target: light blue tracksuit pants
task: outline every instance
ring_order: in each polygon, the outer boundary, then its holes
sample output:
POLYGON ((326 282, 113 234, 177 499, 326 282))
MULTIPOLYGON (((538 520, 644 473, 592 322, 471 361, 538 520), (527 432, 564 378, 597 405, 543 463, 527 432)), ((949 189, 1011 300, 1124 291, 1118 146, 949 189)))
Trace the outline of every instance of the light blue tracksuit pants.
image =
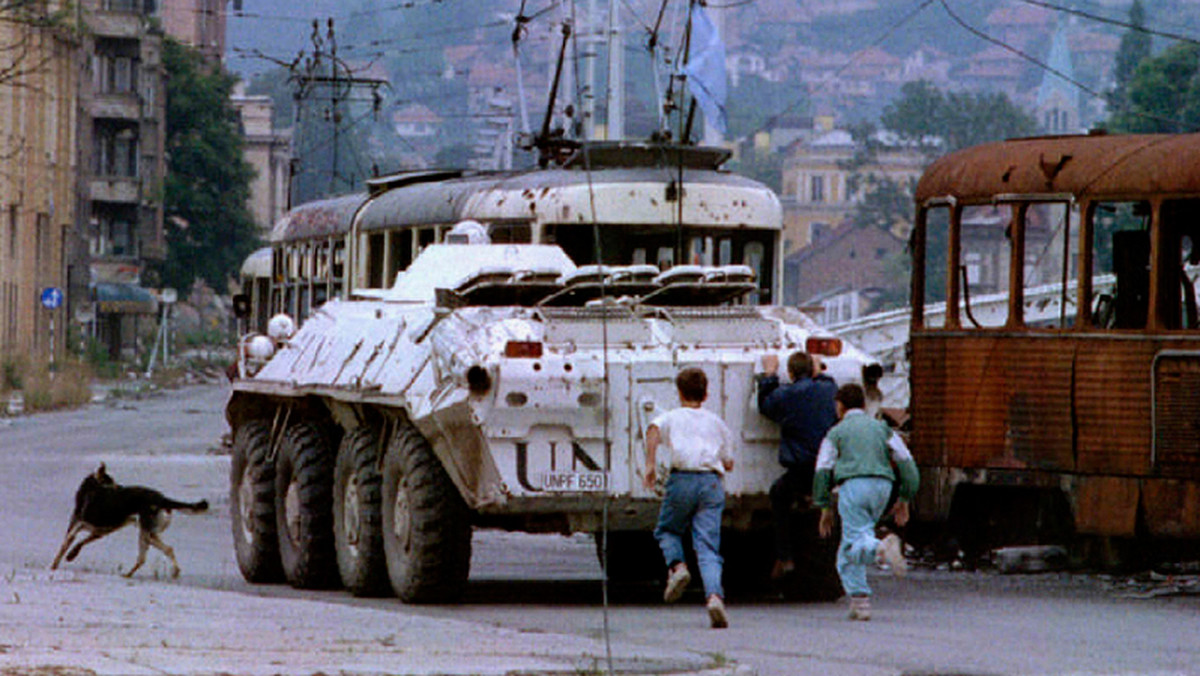
POLYGON ((706 596, 715 594, 723 597, 722 580, 722 558, 719 553, 721 520, 725 499, 722 477, 714 472, 686 472, 672 471, 667 481, 665 494, 654 534, 668 566, 684 561, 683 537, 689 527, 692 531, 693 545, 706 596))
POLYGON ((878 477, 850 478, 839 485, 837 498, 842 533, 836 561, 836 567, 846 594, 852 596, 869 596, 872 592, 867 580, 867 567, 875 562, 879 541, 875 536, 875 527, 885 510, 893 485, 890 480, 878 477))

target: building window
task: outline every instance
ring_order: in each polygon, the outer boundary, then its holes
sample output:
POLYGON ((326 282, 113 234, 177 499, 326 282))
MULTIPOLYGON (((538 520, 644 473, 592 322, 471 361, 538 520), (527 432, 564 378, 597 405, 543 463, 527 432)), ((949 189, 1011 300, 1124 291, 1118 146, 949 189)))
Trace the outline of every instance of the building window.
POLYGON ((136 177, 138 173, 138 140, 136 131, 132 129, 111 130, 99 129, 97 133, 96 144, 96 174, 103 176, 136 177))
POLYGON ((968 283, 973 285, 981 283, 983 276, 984 259, 981 253, 977 252, 965 252, 964 256, 966 263, 968 283))
POLYGON ((824 176, 810 176, 810 201, 814 203, 821 203, 825 201, 825 185, 824 176))
POLYGON ((135 92, 135 87, 137 80, 138 69, 136 59, 125 56, 99 55, 97 59, 94 83, 98 92, 102 94, 119 94, 135 92))
POLYGON ((137 12, 139 4, 143 0, 104 0, 103 7, 105 11, 114 12, 137 12))
POLYGON ((810 225, 810 244, 814 244, 823 240, 828 236, 830 227, 827 223, 815 222, 810 225))
POLYGON ((8 250, 10 259, 16 259, 17 236, 19 221, 19 211, 16 203, 9 206, 9 245, 8 250))
POLYGON ((119 210, 115 212, 98 212, 93 220, 95 226, 89 247, 91 255, 100 257, 107 256, 137 256, 138 252, 134 238, 135 226, 130 214, 119 210))

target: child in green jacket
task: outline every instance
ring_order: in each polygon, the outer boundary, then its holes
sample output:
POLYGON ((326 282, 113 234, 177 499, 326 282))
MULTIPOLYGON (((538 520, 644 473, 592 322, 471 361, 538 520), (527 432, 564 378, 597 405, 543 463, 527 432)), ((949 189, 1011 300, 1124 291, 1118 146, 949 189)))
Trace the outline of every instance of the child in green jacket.
POLYGON ((850 601, 850 620, 870 620, 870 590, 866 577, 867 566, 878 559, 886 562, 896 576, 904 575, 907 566, 898 536, 891 533, 882 540, 875 538, 876 523, 884 514, 896 477, 893 460, 899 473, 898 499, 893 512, 896 523, 902 526, 909 520, 908 501, 914 496, 919 484, 918 470, 906 444, 886 424, 867 415, 864 410, 865 396, 863 388, 855 383, 839 387, 835 400, 840 422, 828 432, 820 447, 814 480, 813 501, 822 511, 819 523, 820 536, 828 537, 833 528, 832 489, 836 484, 838 495, 838 511, 842 524, 842 534, 837 556, 837 571, 850 601))

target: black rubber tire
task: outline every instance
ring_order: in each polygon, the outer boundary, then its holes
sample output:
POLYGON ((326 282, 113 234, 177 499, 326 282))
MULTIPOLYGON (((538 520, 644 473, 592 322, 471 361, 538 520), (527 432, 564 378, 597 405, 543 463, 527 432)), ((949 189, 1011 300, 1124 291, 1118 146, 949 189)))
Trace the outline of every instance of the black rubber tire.
POLYGON ((253 420, 237 425, 234 434, 230 479, 230 506, 232 533, 236 560, 241 573, 245 580, 252 583, 276 583, 284 580, 279 554, 275 515, 275 470, 273 462, 269 462, 271 424, 263 420, 253 420))
POLYGON ((772 591, 791 601, 825 602, 838 600, 843 594, 843 589, 836 571, 836 554, 839 540, 836 532, 828 538, 821 539, 817 534, 817 521, 820 512, 814 511, 792 514, 792 537, 795 571, 781 580, 772 580, 770 576, 775 560, 774 532, 770 530, 738 531, 724 531, 722 535, 722 554, 725 560, 724 577, 727 587, 732 593, 754 595, 772 591))
POLYGON ((283 433, 276 461, 275 484, 275 509, 280 558, 285 578, 293 587, 303 589, 325 589, 337 587, 339 583, 333 537, 333 474, 334 456, 326 430, 316 423, 305 421, 291 424, 283 433), (287 503, 289 499, 295 502, 289 510, 287 503))
POLYGON ((391 596, 392 591, 387 572, 387 565, 382 536, 380 452, 379 428, 363 424, 346 434, 339 448, 334 475, 334 495, 333 510, 334 538, 338 569, 342 583, 353 595, 363 597, 391 596))
MULTIPOLYGON (((651 531, 608 531, 608 564, 607 577, 610 582, 621 583, 634 583, 660 581, 664 578, 666 569, 661 550, 651 531)), ((604 534, 597 531, 594 535, 597 559, 602 568, 605 564, 604 557, 604 534)))
POLYGON ((782 583, 781 591, 786 599, 795 601, 826 602, 837 601, 844 593, 841 580, 836 570, 837 551, 840 543, 840 523, 835 523, 834 531, 828 538, 821 538, 817 530, 821 511, 813 509, 793 515, 792 533, 795 573, 782 583))
POLYGON ((457 601, 461 596, 469 574, 471 547, 471 528, 470 511, 424 437, 408 423, 401 423, 396 427, 385 454, 382 479, 383 537, 389 578, 394 592, 405 603, 440 603, 457 601))

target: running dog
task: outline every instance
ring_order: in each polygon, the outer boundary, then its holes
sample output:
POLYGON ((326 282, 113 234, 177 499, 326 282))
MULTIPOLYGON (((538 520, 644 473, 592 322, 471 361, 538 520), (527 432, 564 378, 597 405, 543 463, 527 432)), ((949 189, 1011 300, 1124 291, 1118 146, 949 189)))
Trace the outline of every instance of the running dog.
POLYGON ((130 577, 144 564, 149 545, 163 552, 170 560, 173 566, 172 577, 178 577, 180 570, 172 548, 164 543, 159 536, 169 526, 171 510, 184 510, 197 513, 207 510, 208 504, 206 500, 193 503, 185 503, 168 498, 158 491, 143 486, 121 486, 113 480, 102 463, 97 470, 82 481, 75 497, 75 505, 63 543, 51 566, 55 570, 65 555, 68 562, 75 560, 83 546, 112 533, 136 521, 139 528, 139 549, 136 564, 123 576, 130 577), (86 537, 71 547, 73 541, 82 531, 87 531, 86 537))

